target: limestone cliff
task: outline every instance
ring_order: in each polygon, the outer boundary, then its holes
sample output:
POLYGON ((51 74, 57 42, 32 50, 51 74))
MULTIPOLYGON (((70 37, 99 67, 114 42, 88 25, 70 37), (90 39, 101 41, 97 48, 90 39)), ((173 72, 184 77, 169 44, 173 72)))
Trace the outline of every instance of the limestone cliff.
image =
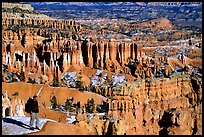
POLYGON ((30 4, 26 4, 12 3, 4 3, 6 2, 2 3, 2 8, 12 8, 10 9, 17 7, 15 8, 20 8, 20 9, 33 11, 34 9, 30 4))

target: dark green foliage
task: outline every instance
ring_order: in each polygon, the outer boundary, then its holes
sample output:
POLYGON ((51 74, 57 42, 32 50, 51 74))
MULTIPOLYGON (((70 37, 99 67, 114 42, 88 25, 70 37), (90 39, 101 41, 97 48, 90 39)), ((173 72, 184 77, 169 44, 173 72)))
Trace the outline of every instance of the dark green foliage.
POLYGON ((33 79, 29 78, 28 80, 28 84, 29 83, 35 84, 35 79, 33 79))
POLYGON ((103 103, 98 106, 97 105, 96 111, 100 113, 107 112, 108 110, 108 103, 107 103, 103 101, 103 103))
POLYGON ((95 110, 95 102, 93 98, 91 100, 89 99, 87 100, 86 111, 89 113, 93 113, 95 110))
POLYGON ((77 38, 76 34, 72 34, 72 39, 74 40, 78 39, 77 38))
POLYGON ((78 77, 77 81, 76 82, 76 86, 77 88, 81 88, 83 83, 81 79, 83 77, 78 77))
POLYGON ((102 77, 102 73, 101 72, 98 76, 98 77, 102 77))
POLYGON ((65 103, 65 110, 69 111, 71 108, 71 104, 72 104, 71 100, 67 99, 65 103))
POLYGON ((20 74, 20 80, 23 81, 25 80, 24 72, 22 71, 20 74))
POLYGON ((82 71, 79 72, 80 76, 78 76, 76 83, 76 88, 79 88, 79 91, 84 91, 85 90, 83 85, 84 85, 83 81, 82 80, 82 71))
POLYGON ((8 66, 7 65, 3 65, 2 67, 3 73, 9 72, 8 71, 8 66))
POLYGON ((155 64, 155 61, 151 59, 151 61, 150 59, 151 64, 155 64))
POLYGON ((51 105, 53 109, 57 108, 58 104, 57 106, 57 100, 55 96, 53 96, 51 100, 49 101, 51 101, 51 105))
POLYGON ((101 113, 102 111, 101 112, 101 107, 99 106, 97 106, 96 109, 97 112, 101 113))
POLYGON ((54 78, 52 86, 55 87, 59 87, 59 83, 57 79, 55 78, 54 78))

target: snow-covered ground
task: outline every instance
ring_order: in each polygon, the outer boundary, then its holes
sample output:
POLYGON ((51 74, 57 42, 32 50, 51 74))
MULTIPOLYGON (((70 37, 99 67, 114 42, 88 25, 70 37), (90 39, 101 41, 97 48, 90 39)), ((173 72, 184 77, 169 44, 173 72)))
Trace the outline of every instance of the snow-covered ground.
MULTIPOLYGON (((72 113, 71 111, 71 113, 75 115, 70 116, 70 111, 68 114, 67 112, 68 119, 67 117, 67 122, 68 124, 72 124, 73 122, 77 120, 76 113, 72 113)), ((103 116, 107 113, 86 113, 88 114, 87 117, 88 120, 92 119, 95 115, 103 116)))
MULTIPOLYGON (((104 77, 99 80, 99 76, 102 72, 103 73, 104 70, 101 70, 97 69, 96 75, 93 77, 91 81, 92 81, 92 85, 98 85, 98 86, 102 85, 104 81, 108 79, 107 77, 108 75, 107 71, 106 74, 103 76, 104 77)), ((113 75, 112 78, 113 85, 117 85, 116 84, 124 82, 125 76, 117 76, 117 74, 115 75, 113 75)))
POLYGON ((176 45, 176 46, 171 45, 171 42, 170 45, 164 46, 159 46, 155 49, 155 53, 159 53, 165 55, 169 55, 170 52, 174 52, 174 54, 170 56, 175 57, 177 57, 179 53, 180 54, 186 55, 186 53, 192 50, 193 50, 197 49, 195 50, 200 51, 201 49, 193 45, 189 46, 188 46, 185 44, 176 45), (168 47, 167 51, 165 48, 167 48, 168 47))
POLYGON ((98 82, 99 75, 104 71, 102 70, 97 69, 96 75, 93 77, 92 81, 92 85, 98 85, 99 83, 102 84, 104 82, 98 82))
POLYGON ((124 80, 125 76, 120 76, 114 75, 116 76, 112 76, 113 84, 114 85, 118 84, 116 83, 120 83, 124 82, 124 80))
POLYGON ((78 73, 75 71, 73 72, 66 72, 62 74, 61 78, 65 80, 68 84, 74 84, 75 86, 77 79, 76 74, 78 73))
POLYGON ((76 121, 76 116, 74 115, 67 118, 67 120, 68 122, 66 123, 74 123, 72 122, 76 121))
MULTIPOLYGON (((9 116, 2 119, 2 134, 7 135, 21 135, 39 131, 40 130, 35 129, 33 130, 28 129, 31 127, 29 127, 30 117, 23 117, 17 116, 13 117, 9 116)), ((40 118, 39 121, 39 128, 41 129, 43 126, 47 121, 51 121, 56 122, 56 121, 48 119, 42 118, 40 118)), ((35 122, 34 123, 35 125, 35 122)))

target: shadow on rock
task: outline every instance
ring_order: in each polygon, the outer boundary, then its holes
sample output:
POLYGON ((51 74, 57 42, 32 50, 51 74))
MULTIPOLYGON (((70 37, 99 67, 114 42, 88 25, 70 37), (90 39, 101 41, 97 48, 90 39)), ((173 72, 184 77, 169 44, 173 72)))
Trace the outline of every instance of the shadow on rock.
POLYGON ((14 124, 21 127, 28 129, 30 129, 30 126, 26 124, 23 123, 23 122, 15 120, 16 119, 7 118, 3 118, 3 120, 4 122, 14 124))

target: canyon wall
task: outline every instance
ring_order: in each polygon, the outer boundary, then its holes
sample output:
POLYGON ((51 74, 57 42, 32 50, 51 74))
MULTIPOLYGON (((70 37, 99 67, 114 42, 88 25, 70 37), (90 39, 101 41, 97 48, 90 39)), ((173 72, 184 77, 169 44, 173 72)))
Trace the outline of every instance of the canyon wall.
POLYGON ((10 9, 17 7, 15 8, 20 8, 20 9, 33 11, 34 9, 30 4, 26 4, 12 3, 2 3, 2 8, 12 8, 10 9))
POLYGON ((75 29, 77 31, 79 31, 81 27, 81 26, 75 23, 75 21, 69 20, 59 20, 50 18, 40 19, 23 19, 7 18, 2 18, 2 26, 6 27, 15 26, 26 26, 30 27, 41 26, 45 28, 46 29, 50 28, 54 29, 63 30, 75 29))
POLYGON ((167 135, 198 134, 202 134, 202 127, 199 125, 202 125, 202 114, 199 112, 202 107, 202 87, 199 85, 197 80, 190 79, 189 75, 183 74, 178 74, 169 79, 151 79, 147 80, 128 83, 122 87, 118 88, 111 93, 113 97, 109 103, 109 108, 108 115, 110 119, 110 123, 112 130, 112 134, 122 135, 127 134, 137 134, 150 135, 154 134, 167 135))
POLYGON ((21 100, 22 99, 16 98, 10 99, 8 96, 8 95, 6 90, 4 94, 2 94, 2 117, 9 116, 25 116, 24 113, 24 107, 25 101, 21 100))
POLYGON ((92 68, 105 69, 109 71, 116 72, 121 70, 130 74, 130 71, 128 72, 125 67, 125 64, 128 64, 130 60, 136 60, 143 56, 141 47, 134 42, 112 41, 98 41, 94 43, 89 40, 91 39, 81 40, 77 40, 62 38, 60 34, 53 33, 51 39, 40 36, 38 36, 43 34, 40 29, 36 28, 29 28, 25 29, 21 29, 17 32, 3 30, 3 41, 2 50, 3 54, 2 59, 3 64, 8 64, 8 69, 21 73, 23 72, 25 74, 25 78, 27 72, 31 71, 39 75, 42 74, 47 76, 50 82, 55 78, 58 78, 60 81, 60 74, 66 72, 69 68, 69 67, 74 65, 85 66, 92 68))

